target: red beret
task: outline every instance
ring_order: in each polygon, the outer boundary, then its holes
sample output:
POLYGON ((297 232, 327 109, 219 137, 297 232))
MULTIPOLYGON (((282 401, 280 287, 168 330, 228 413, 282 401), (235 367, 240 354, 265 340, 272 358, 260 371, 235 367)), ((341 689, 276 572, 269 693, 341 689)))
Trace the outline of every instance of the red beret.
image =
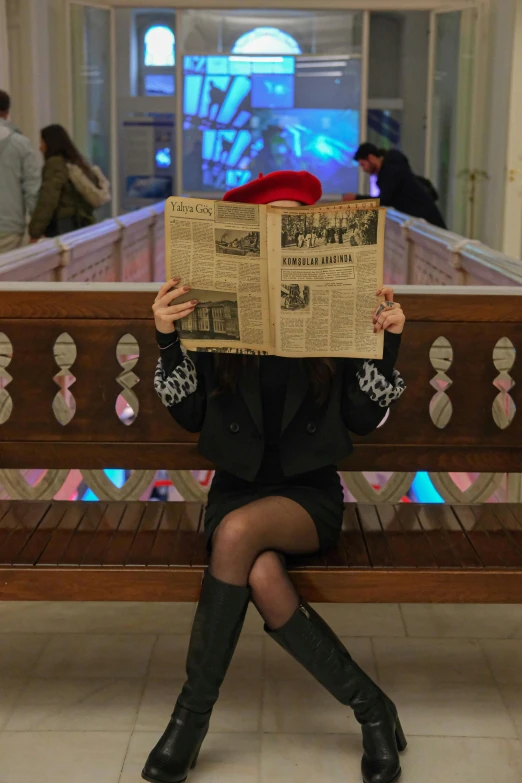
POLYGON ((242 186, 229 191, 223 196, 223 201, 227 201, 257 204, 267 204, 275 201, 284 200, 299 201, 306 205, 313 205, 322 197, 322 187, 320 181, 313 175, 306 171, 277 171, 264 176, 260 174, 258 179, 253 180, 242 186))

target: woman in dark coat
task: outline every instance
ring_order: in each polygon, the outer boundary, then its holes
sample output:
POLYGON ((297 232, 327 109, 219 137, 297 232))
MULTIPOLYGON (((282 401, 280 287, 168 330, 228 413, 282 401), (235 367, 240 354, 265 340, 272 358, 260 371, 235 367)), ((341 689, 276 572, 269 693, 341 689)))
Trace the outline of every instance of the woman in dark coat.
MULTIPOLYGON (((285 558, 327 549, 337 543, 343 522, 343 492, 335 464, 353 451, 349 431, 362 435, 372 432, 382 421, 390 404, 402 394, 405 385, 394 367, 405 319, 401 306, 393 302, 391 288, 375 292, 388 300, 374 312, 374 332, 385 331, 383 360, 327 359, 289 359, 272 356, 251 357, 207 352, 186 353, 181 346, 174 324, 194 311, 197 301, 175 303, 191 289, 172 279, 161 287, 153 305, 160 356, 155 377, 156 392, 177 423, 187 430, 200 433, 199 451, 218 467, 210 492, 205 520, 205 530, 210 551, 210 565, 203 582, 187 657, 187 678, 165 732, 149 756, 141 775, 151 783, 181 783, 193 767, 208 729, 211 713, 236 645, 250 599, 262 615, 267 634, 299 662, 341 703, 351 707, 362 728, 364 753, 361 767, 365 783, 393 783, 400 775, 399 751, 407 746, 395 705, 355 662, 324 620, 299 597, 285 569, 285 558)), ((227 193, 226 200, 292 207, 315 203, 322 195, 319 180, 306 172, 278 172, 227 193)))
POLYGON ((45 162, 42 172, 42 183, 37 203, 30 222, 29 233, 34 242, 43 236, 52 237, 91 225, 95 222, 93 207, 73 184, 70 178, 68 164, 76 166, 79 176, 89 181, 87 187, 98 184, 95 173, 84 159, 70 138, 66 130, 60 125, 52 125, 42 129, 40 146, 45 162))

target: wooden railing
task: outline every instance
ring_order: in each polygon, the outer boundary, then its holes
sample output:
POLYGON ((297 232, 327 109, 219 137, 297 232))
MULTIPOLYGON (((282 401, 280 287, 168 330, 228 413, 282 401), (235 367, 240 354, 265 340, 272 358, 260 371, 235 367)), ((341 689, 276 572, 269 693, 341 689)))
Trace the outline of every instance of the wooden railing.
MULTIPOLYGON (((181 495, 188 500, 204 498, 204 491, 189 471, 212 468, 197 452, 196 439, 176 426, 154 393, 152 381, 158 356, 150 307, 157 288, 155 284, 66 284, 0 283, 0 484, 6 497, 28 499, 56 497, 66 483, 71 469, 77 469, 100 499, 139 499, 149 488, 157 469, 167 470, 181 495), (109 480, 102 469, 116 466, 134 471, 124 487, 118 490, 109 480), (36 484, 34 470, 49 469, 36 484)), ((522 385, 522 307, 522 288, 452 287, 398 287, 396 294, 409 318, 398 363, 408 388, 381 427, 367 439, 356 438, 356 453, 340 466, 348 489, 359 502, 398 502, 410 486, 416 471, 426 469, 440 494, 449 502, 478 503, 495 498, 521 502, 522 424, 519 396, 522 385), (362 471, 387 472, 391 475, 383 489, 376 491, 362 471), (465 472, 475 481, 468 487, 455 480, 455 472, 465 472)))
POLYGON ((0 256, 0 281, 63 282, 144 282, 161 279, 164 274, 164 201, 152 207, 140 209, 117 218, 104 221, 91 227, 63 235, 55 239, 48 239, 0 256))
MULTIPOLYGON (((164 201, 151 208, 146 208, 52 240, 46 240, 34 245, 0 256, 0 281, 77 282, 136 282, 159 281, 164 278, 164 226, 163 221, 164 201)), ((388 209, 385 240, 385 281, 392 284, 437 285, 522 285, 522 261, 510 258, 481 244, 388 209)))
POLYGON ((389 209, 387 215, 385 242, 385 282, 396 285, 498 285, 503 286, 522 285, 522 261, 509 257, 478 242, 436 227, 420 220, 389 209))

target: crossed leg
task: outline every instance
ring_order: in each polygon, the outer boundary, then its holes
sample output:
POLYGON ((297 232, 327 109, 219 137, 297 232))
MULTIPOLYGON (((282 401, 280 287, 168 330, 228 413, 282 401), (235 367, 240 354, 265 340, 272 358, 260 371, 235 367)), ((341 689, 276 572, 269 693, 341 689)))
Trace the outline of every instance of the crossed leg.
POLYGON ((287 574, 282 555, 313 553, 319 549, 319 541, 315 525, 309 514, 296 502, 287 498, 274 496, 254 501, 228 514, 221 522, 213 536, 210 569, 213 576, 228 584, 241 585, 251 585, 252 599, 269 628, 275 629, 284 625, 297 609, 299 601, 298 595, 287 574))

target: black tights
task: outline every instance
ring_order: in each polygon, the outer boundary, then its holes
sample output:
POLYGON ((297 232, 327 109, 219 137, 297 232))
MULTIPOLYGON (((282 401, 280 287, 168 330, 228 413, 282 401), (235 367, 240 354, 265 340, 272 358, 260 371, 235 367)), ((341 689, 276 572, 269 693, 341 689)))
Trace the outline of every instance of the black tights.
POLYGON ((295 501, 281 497, 268 497, 253 502, 228 514, 221 522, 213 535, 210 568, 212 575, 224 582, 237 585, 250 585, 252 592, 252 600, 268 627, 273 630, 281 627, 288 621, 298 607, 298 595, 287 574, 284 558, 284 554, 307 554, 319 550, 319 542, 316 528, 309 514, 295 501))

